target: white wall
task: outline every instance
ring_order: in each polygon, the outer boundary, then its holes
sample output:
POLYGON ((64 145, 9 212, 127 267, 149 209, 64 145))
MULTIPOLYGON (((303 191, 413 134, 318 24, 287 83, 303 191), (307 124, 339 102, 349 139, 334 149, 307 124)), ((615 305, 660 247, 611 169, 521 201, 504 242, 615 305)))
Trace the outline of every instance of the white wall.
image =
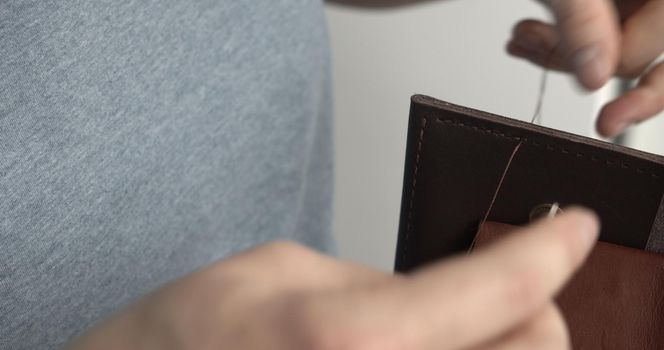
POLYGON ((631 128, 627 134, 626 143, 628 146, 648 152, 657 154, 664 155, 664 112, 657 117, 631 128))
MULTIPOLYGON (((512 27, 522 17, 544 17, 544 11, 531 0, 456 0, 390 11, 361 11, 337 7, 328 7, 328 15, 334 55, 336 106, 336 230, 342 257, 369 264, 384 270, 391 270, 395 250, 401 191, 409 97, 416 93, 426 94, 455 103, 525 120, 530 119, 535 103, 541 71, 523 62, 508 58, 503 49, 512 27)), ((544 125, 587 135, 592 134, 593 122, 601 97, 580 93, 568 78, 556 75, 550 78, 544 109, 544 125)))
MULTIPOLYGON (((660 115, 646 122, 640 124, 633 127, 627 132, 626 143, 628 146, 648 152, 664 155, 664 113, 661 113, 660 115)), ((658 62, 664 62, 664 54, 659 58, 658 62)))

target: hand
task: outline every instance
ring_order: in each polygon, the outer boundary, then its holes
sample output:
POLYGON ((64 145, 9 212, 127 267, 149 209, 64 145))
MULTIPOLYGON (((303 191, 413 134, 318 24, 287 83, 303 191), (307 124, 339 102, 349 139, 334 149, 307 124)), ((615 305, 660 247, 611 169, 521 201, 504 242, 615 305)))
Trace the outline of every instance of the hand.
POLYGON ((527 59, 536 64, 553 69, 574 73, 584 87, 594 90, 604 85, 612 75, 627 78, 641 78, 638 86, 605 106, 601 112, 597 123, 598 131, 605 136, 616 136, 631 124, 637 123, 655 115, 664 110, 664 63, 652 66, 653 62, 664 52, 664 0, 541 0, 552 10, 557 22, 555 26, 535 20, 525 20, 515 26, 512 39, 508 45, 508 52, 512 55, 527 59))
POLYGON ((569 341, 563 320, 553 301, 555 294, 584 260, 596 240, 598 225, 594 216, 580 209, 572 209, 557 218, 539 222, 468 256, 462 256, 438 263, 407 276, 395 276, 320 255, 292 243, 275 243, 257 248, 211 266, 162 288, 100 325, 73 345, 71 350, 138 349, 235 349, 239 350, 268 349, 301 350, 332 349, 395 350, 404 349, 568 349, 569 341))

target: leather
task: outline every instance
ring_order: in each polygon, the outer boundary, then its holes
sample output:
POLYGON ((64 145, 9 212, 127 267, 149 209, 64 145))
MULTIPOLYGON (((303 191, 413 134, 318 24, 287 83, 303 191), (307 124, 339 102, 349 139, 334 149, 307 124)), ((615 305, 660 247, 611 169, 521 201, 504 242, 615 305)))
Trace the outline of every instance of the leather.
MULTIPOLYGON (((649 252, 608 243, 599 242, 584 265, 572 279, 558 297, 558 303, 567 323, 574 349, 595 350, 623 350, 627 349, 650 350, 664 350, 664 255, 649 252)), ((494 240, 513 230, 515 226, 492 222, 486 222, 478 234, 475 247, 478 248, 489 244, 494 240)))
POLYGON ((578 204, 592 208, 599 214, 603 225, 600 240, 627 247, 664 252, 664 212, 662 205, 664 190, 664 158, 615 145, 443 102, 424 96, 413 96, 411 106, 396 264, 396 271, 408 271, 433 261, 468 249, 477 231, 478 223, 486 213, 506 164, 516 145, 521 143, 493 207, 489 220, 518 225, 528 223, 530 210, 543 203, 578 204))

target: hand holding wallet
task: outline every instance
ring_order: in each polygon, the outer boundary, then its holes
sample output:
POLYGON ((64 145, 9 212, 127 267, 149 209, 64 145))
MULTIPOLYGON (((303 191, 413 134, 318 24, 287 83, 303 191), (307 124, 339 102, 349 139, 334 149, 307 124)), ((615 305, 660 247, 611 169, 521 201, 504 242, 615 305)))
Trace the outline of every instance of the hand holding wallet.
POLYGON ((454 105, 423 96, 414 96, 412 101, 396 264, 396 271, 406 272, 435 260, 468 250, 475 239, 480 221, 487 212, 507 163, 516 145, 522 143, 506 174, 483 231, 477 237, 478 241, 502 227, 527 224, 532 210, 545 203, 580 204, 595 210, 602 220, 603 228, 598 246, 587 263, 561 295, 559 301, 569 325, 576 349, 664 349, 664 179, 664 158, 614 145, 454 105))

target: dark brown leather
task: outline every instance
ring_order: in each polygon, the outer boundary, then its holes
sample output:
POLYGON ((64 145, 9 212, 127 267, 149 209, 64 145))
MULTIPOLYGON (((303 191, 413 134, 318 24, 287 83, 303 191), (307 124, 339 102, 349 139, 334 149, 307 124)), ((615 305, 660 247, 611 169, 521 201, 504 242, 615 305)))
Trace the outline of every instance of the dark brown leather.
POLYGON ((600 240, 628 247, 664 252, 664 211, 661 205, 664 193, 664 158, 657 156, 443 102, 424 96, 413 96, 411 107, 396 265, 396 271, 407 271, 437 259, 468 249, 481 219, 486 212, 509 157, 517 144, 523 141, 507 174, 490 216, 490 220, 519 225, 527 222, 532 208, 543 203, 578 204, 593 208, 600 215, 603 226, 600 240))
MULTIPOLYGON (((664 350, 664 255, 602 242, 599 242, 580 271, 576 274, 558 297, 558 302, 567 322, 574 349, 593 350, 623 350, 627 349, 650 350, 664 350)), ((491 222, 486 222, 477 237, 475 247, 481 247, 513 230, 515 226, 491 222)))

